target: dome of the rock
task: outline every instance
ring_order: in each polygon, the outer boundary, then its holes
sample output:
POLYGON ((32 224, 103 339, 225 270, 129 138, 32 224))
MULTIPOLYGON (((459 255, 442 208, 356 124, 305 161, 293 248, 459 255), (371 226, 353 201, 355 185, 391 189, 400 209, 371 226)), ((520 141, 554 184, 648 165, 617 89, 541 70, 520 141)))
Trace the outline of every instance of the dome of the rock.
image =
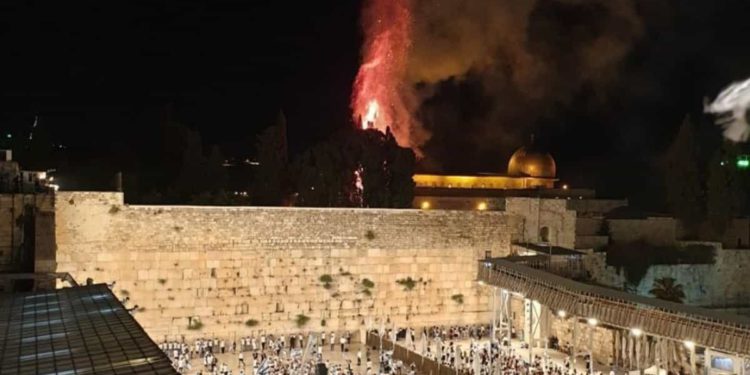
POLYGON ((556 164, 554 158, 547 152, 531 147, 521 147, 512 155, 508 164, 508 168, 507 172, 509 176, 516 177, 556 178, 556 164))

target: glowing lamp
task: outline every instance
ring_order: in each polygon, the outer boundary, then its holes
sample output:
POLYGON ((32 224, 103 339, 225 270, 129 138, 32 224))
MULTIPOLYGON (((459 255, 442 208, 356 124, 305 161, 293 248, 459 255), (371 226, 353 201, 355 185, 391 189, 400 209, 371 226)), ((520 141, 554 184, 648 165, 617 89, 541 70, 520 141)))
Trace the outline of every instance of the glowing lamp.
POLYGON ((631 330, 631 334, 635 337, 640 337, 643 333, 643 331, 641 329, 637 328, 632 328, 631 330))
POLYGON ((746 155, 742 155, 737 158, 736 165, 738 169, 746 169, 750 168, 750 158, 746 155))
POLYGON ((477 206, 477 210, 478 210, 482 211, 487 210, 488 207, 486 202, 480 202, 477 206))
POLYGON ((559 310, 557 313, 558 317, 562 318, 564 319, 567 315, 567 313, 563 310, 559 310))
POLYGON ((564 190, 568 190, 569 186, 567 184, 563 184, 565 185, 562 185, 562 189, 564 190))
POLYGON ((593 327, 598 325, 598 320, 594 318, 589 318, 587 321, 589 325, 593 327))
POLYGON ((688 340, 684 342, 684 345, 687 349, 692 350, 695 348, 695 343, 692 341, 688 340))
POLYGON ((431 208, 431 205, 429 201, 423 201, 420 206, 422 210, 423 209, 426 210, 431 208))

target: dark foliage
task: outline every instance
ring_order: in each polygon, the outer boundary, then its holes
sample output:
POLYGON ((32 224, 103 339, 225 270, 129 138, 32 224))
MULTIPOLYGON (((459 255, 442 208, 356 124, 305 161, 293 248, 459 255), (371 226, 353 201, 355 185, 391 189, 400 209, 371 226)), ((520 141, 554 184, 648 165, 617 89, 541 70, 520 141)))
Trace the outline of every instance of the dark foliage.
POLYGON ((412 178, 415 162, 415 156, 411 150, 399 147, 390 131, 384 134, 375 130, 361 131, 351 129, 339 133, 330 140, 317 145, 302 155, 294 164, 293 173, 297 194, 296 205, 307 206, 383 207, 403 208, 411 206, 414 192, 414 184, 412 178), (361 184, 361 190, 356 187, 361 184))
POLYGON ((653 265, 700 264, 713 264, 715 260, 715 248, 710 246, 693 244, 684 246, 655 246, 642 241, 624 243, 616 243, 609 246, 606 259, 607 265, 616 267, 620 270, 624 269, 626 278, 629 284, 638 285, 649 269, 653 265))

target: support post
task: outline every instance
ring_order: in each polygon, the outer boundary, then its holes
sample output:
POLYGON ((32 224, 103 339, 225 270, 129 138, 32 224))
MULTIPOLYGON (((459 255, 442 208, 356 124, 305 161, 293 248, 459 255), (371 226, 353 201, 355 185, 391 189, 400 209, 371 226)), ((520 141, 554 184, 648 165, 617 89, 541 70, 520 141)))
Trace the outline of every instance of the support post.
POLYGON ((589 372, 590 375, 594 375, 594 361, 595 363, 593 356, 593 338, 594 328, 596 327, 590 326, 589 329, 589 343, 588 345, 590 369, 589 372))
POLYGON ((691 371, 691 375, 699 375, 697 374, 696 357, 696 353, 695 348, 694 346, 690 348, 690 361, 691 371))
POLYGON ((578 339, 578 318, 574 316, 571 317, 571 318, 573 322, 573 335, 572 350, 570 355, 571 357, 571 366, 574 367, 574 366, 577 362, 577 353, 578 347, 577 343, 578 339))

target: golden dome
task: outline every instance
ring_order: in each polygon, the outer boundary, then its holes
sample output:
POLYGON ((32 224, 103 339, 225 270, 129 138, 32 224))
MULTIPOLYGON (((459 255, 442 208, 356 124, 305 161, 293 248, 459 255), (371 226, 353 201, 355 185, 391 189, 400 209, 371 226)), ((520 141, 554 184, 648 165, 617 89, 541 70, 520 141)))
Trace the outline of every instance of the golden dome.
POLYGON ((556 178, 556 164, 554 159, 549 153, 530 148, 522 147, 512 155, 508 164, 508 175, 514 177, 525 177, 552 178, 556 178))

